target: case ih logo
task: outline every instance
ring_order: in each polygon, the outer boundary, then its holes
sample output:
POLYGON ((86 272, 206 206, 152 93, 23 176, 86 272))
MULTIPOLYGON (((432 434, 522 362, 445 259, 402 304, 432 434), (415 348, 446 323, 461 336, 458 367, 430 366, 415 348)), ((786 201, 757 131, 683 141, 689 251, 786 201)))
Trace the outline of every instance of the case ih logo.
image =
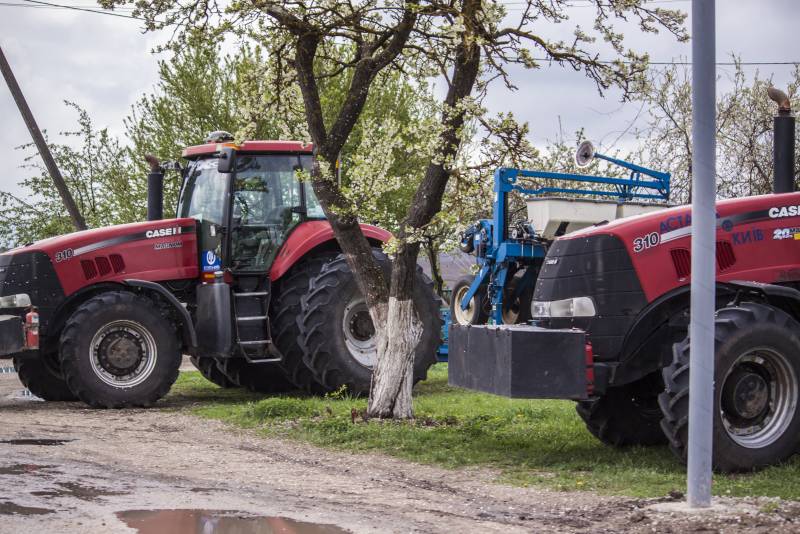
POLYGON ((793 206, 774 207, 769 209, 768 213, 770 218, 779 218, 792 217, 800 215, 800 206, 792 205, 793 206))
POLYGON ((172 227, 170 228, 163 228, 155 230, 149 230, 144 233, 147 238, 154 238, 167 237, 180 234, 180 227, 172 227))

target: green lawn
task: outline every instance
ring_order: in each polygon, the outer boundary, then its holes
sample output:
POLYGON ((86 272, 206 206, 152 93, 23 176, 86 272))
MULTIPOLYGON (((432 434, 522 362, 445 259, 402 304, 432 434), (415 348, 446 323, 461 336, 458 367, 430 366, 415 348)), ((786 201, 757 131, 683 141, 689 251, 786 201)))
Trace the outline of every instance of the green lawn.
MULTIPOLYGON (((684 469, 666 447, 617 449, 603 445, 586 431, 571 402, 515 400, 448 387, 446 364, 437 364, 431 371, 428 380, 415 388, 415 422, 353 421, 353 415, 366 407, 366 400, 341 397, 324 398, 288 396, 264 397, 235 390, 222 390, 204 380, 198 372, 182 373, 171 394, 172 399, 187 402, 192 412, 202 417, 226 421, 267 435, 307 441, 314 444, 349 451, 377 451, 418 462, 448 467, 483 466, 499 469, 501 480, 519 485, 536 484, 563 490, 592 490, 602 493, 646 497, 664 496, 672 490, 684 491, 685 483, 684 469)), ((785 465, 746 475, 715 476, 714 489, 717 494, 737 496, 770 496, 800 500, 800 461, 799 457, 785 465)))

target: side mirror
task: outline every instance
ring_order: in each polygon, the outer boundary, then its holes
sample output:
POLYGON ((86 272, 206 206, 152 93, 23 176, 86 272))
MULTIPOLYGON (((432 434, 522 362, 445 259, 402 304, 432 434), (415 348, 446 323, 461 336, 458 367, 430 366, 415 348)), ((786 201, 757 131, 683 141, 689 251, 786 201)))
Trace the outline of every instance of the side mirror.
POLYGON ((220 155, 218 161, 218 173, 228 173, 233 172, 235 155, 236 151, 230 147, 225 147, 220 151, 220 155))

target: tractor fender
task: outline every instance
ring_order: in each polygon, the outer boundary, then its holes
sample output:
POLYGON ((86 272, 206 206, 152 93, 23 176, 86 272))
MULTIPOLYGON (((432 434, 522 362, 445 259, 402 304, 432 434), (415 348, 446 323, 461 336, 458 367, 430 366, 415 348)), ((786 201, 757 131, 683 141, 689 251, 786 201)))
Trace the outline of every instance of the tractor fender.
MULTIPOLYGON (((320 220, 302 222, 290 233, 277 255, 269 273, 270 280, 274 282, 282 276, 296 263, 306 256, 311 250, 323 247, 335 249, 339 248, 332 228, 328 221, 320 220)), ((392 237, 390 232, 372 225, 362 224, 360 226, 366 238, 373 244, 380 244, 387 241, 392 237)))
MULTIPOLYGON (((672 344, 681 341, 687 336, 689 322, 688 313, 690 305, 690 285, 687 284, 674 289, 658 297, 641 310, 632 324, 623 340, 619 356, 619 362, 614 368, 611 379, 611 385, 623 385, 634 381, 671 364, 673 358, 672 351, 672 344)), ((731 283, 716 283, 716 309, 725 306, 736 292, 731 283)))
POLYGON ((157 283, 143 280, 133 279, 128 279, 123 282, 129 287, 138 288, 142 290, 154 292, 163 298, 174 310, 180 318, 184 341, 189 348, 194 348, 198 346, 197 335, 192 319, 188 311, 169 290, 162 285, 157 283))
POLYGON ((776 284, 763 283, 748 281, 732 281, 730 282, 718 284, 718 292, 721 285, 736 295, 734 301, 761 301, 778 308, 784 311, 797 320, 800 320, 800 291, 792 287, 776 284))

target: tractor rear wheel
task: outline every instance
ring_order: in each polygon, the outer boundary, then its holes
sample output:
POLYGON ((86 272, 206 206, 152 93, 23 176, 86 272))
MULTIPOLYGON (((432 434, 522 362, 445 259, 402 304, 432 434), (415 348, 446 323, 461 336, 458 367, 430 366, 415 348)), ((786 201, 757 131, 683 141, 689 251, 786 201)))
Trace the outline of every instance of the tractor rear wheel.
POLYGON ((273 341, 282 355, 282 364, 291 382, 300 389, 312 393, 324 393, 325 389, 305 363, 304 358, 305 351, 298 338, 302 335, 298 319, 301 313, 301 298, 308 293, 310 280, 318 275, 325 264, 336 256, 331 252, 317 256, 313 256, 303 260, 277 281, 273 288, 271 323, 273 341))
POLYGON ((461 308, 461 302, 466 295, 475 277, 464 277, 453 286, 450 307, 450 317, 453 322, 460 325, 470 325, 485 324, 488 320, 490 309, 485 285, 480 286, 471 300, 466 310, 461 308))
POLYGON ((636 445, 656 445, 666 443, 666 438, 660 426, 661 412, 658 403, 658 396, 664 389, 659 373, 654 373, 635 382, 618 387, 610 387, 603 396, 596 400, 578 402, 575 409, 585 423, 588 431, 605 444, 618 447, 636 445))
MULTIPOLYGON (((748 471, 783 461, 793 454, 800 444, 800 335, 800 323, 782 310, 761 303, 745 302, 737 306, 720 309, 716 314, 715 329, 715 356, 713 409, 713 468, 722 472, 748 471)), ((689 338, 673 347, 674 362, 663 370, 666 391, 658 398, 663 414, 662 426, 674 453, 685 461, 687 453, 689 405, 689 338)))
POLYGON ((219 359, 219 368, 232 383, 256 393, 281 393, 298 389, 286 378, 284 370, 276 362, 262 363, 251 363, 242 357, 219 359))
POLYGON ((22 384, 34 395, 46 401, 74 401, 78 398, 69 388, 60 367, 57 354, 30 353, 23 356, 13 356, 13 365, 22 384))
POLYGON ((83 401, 93 407, 118 408, 137 406, 150 406, 166 394, 177 378, 182 357, 176 328, 151 300, 125 291, 115 291, 97 295, 80 306, 67 321, 60 338, 60 352, 61 366, 70 389, 83 401))
MULTIPOLYGON (((305 362, 326 391, 335 391, 345 386, 349 394, 360 395, 369 393, 373 368, 377 357, 376 334, 365 300, 358 288, 353 275, 342 254, 323 266, 318 276, 310 281, 308 294, 301 299, 302 313, 300 318, 305 350, 305 362)), ((422 338, 417 346, 414 364, 414 383, 424 379, 430 366, 436 362, 436 355, 441 339, 440 299, 434 294, 432 281, 418 268, 414 288, 413 301, 418 318, 423 326, 422 338)), ((389 258, 378 249, 372 252, 388 276, 390 267, 389 258)))
POLYGON ((217 359, 211 357, 191 356, 190 359, 193 365, 199 370, 203 377, 221 388, 235 388, 238 386, 226 376, 219 368, 217 364, 217 359))

